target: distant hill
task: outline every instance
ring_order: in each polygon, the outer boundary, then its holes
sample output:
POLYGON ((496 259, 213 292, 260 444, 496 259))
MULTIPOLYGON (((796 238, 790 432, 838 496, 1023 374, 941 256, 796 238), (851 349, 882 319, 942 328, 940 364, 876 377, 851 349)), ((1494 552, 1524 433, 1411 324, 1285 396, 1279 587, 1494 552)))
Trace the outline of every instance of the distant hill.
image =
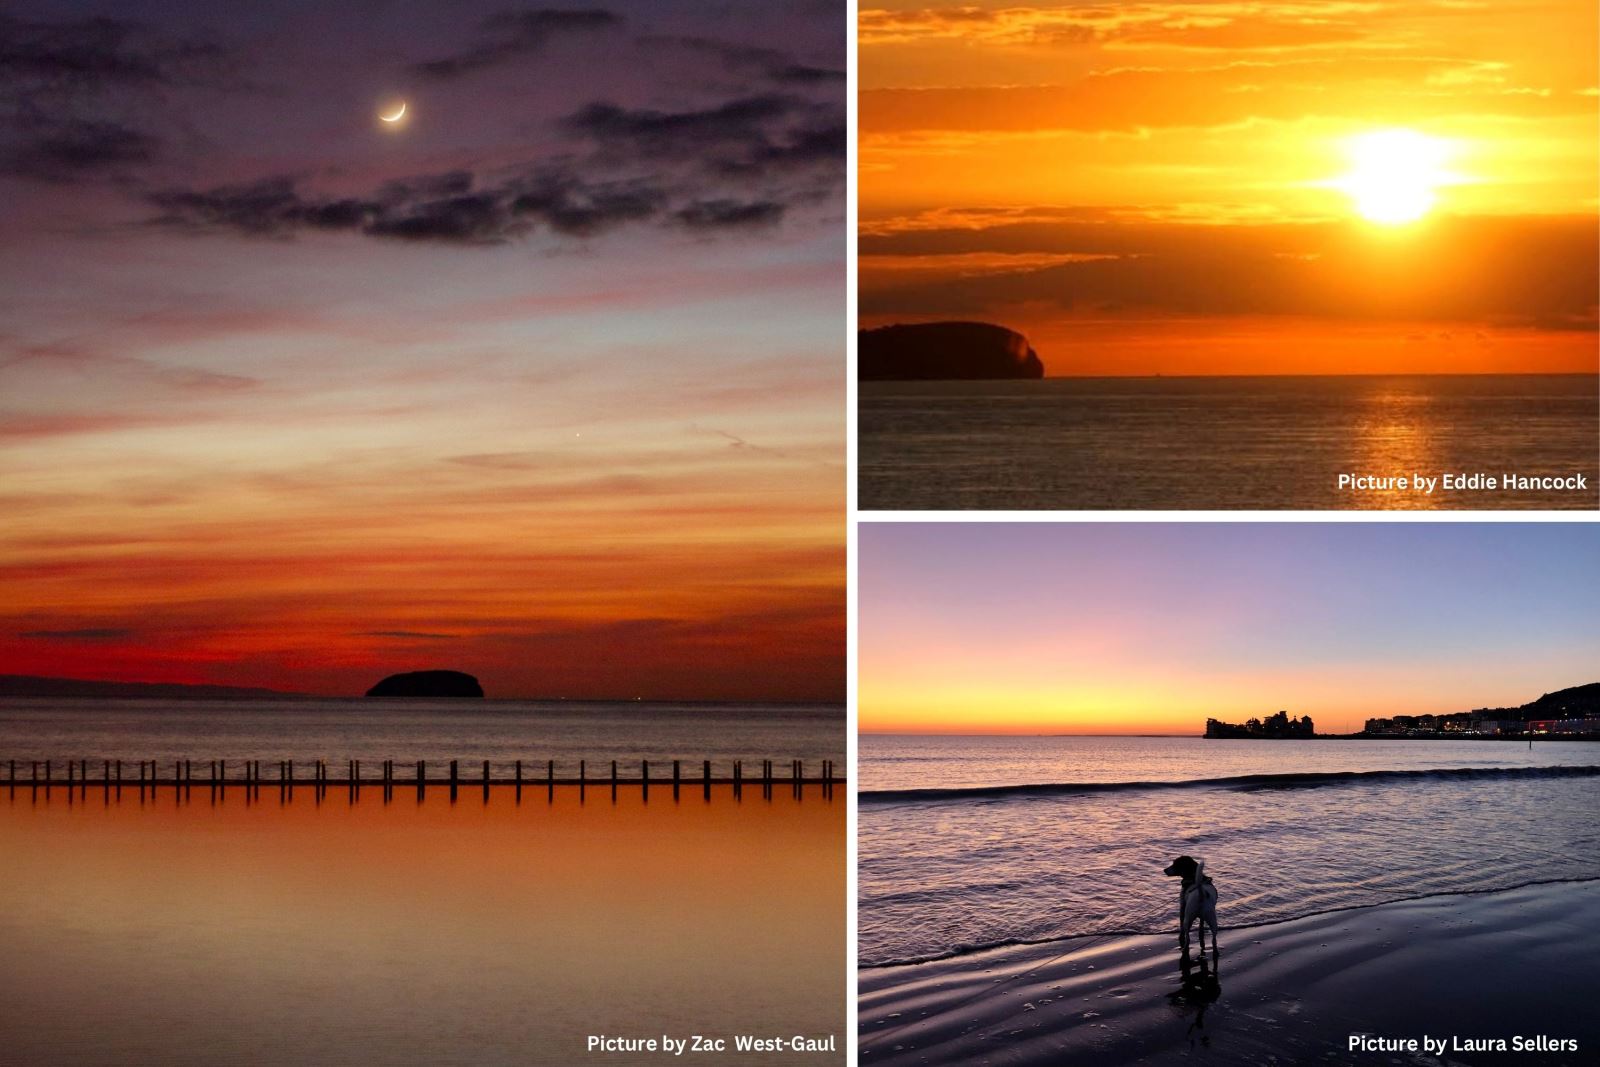
POLYGON ((1363 733, 1376 736, 1445 734, 1449 733, 1483 735, 1524 736, 1532 722, 1566 723, 1539 729, 1554 734, 1595 736, 1595 724, 1600 721, 1600 683, 1589 683, 1546 694, 1526 704, 1512 708, 1480 708, 1469 712, 1435 715, 1402 715, 1367 719, 1363 733))
POLYGON ((104 699, 127 698, 179 699, 297 699, 305 695, 260 688, 73 679, 22 675, 0 675, 0 697, 41 698, 91 698, 104 699))
POLYGON ((956 321, 890 326, 858 332, 858 377, 862 380, 951 380, 1038 379, 1044 376, 1044 365, 1022 334, 1001 326, 986 323, 956 321))
POLYGON ((1481 709, 1478 714, 1492 713, 1508 719, 1517 718, 1523 721, 1550 719, 1581 718, 1600 715, 1600 681, 1573 687, 1545 694, 1535 700, 1514 709, 1481 709))

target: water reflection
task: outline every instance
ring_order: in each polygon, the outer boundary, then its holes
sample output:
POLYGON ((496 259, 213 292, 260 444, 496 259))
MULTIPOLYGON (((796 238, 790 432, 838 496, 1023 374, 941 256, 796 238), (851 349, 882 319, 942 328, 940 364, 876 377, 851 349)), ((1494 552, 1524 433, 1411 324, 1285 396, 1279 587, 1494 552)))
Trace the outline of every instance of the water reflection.
POLYGON ((1191 1047, 1209 1045, 1209 1036, 1204 1029, 1207 1009, 1221 997, 1219 953, 1214 949, 1209 958, 1203 953, 1196 959, 1185 953, 1180 960, 1180 987, 1167 994, 1168 1001, 1178 1012, 1181 1018, 1188 1018, 1187 1035, 1191 1047))
POLYGON ((813 783, 798 792, 776 788, 765 804, 742 803, 733 785, 712 783, 705 803, 647 804, 640 786, 621 783, 604 804, 585 803, 586 785, 542 784, 545 803, 519 804, 516 783, 492 783, 488 795, 447 802, 447 790, 381 782, 175 782, 141 788, 80 780, 71 785, 10 783, 0 791, 0 847, 9 871, 0 890, 0 938, 11 962, 0 973, 0 1047, 18 1062, 150 1062, 171 1060, 173 1034, 209 1059, 261 1062, 263 1048, 283 1062, 461 1061, 570 1064, 580 1059, 588 1033, 838 1033, 844 1022, 846 807, 813 783), (389 803, 410 788, 416 803, 389 803))
POLYGON ((1437 509, 1446 501, 1437 491, 1431 495, 1414 491, 1414 480, 1418 474, 1434 479, 1443 473, 1435 442, 1438 418, 1435 395, 1418 387, 1417 380, 1375 378, 1353 399, 1357 407, 1354 442, 1356 456, 1350 473, 1383 477, 1404 476, 1410 480, 1407 489, 1390 488, 1351 494, 1352 506, 1379 509, 1437 509))

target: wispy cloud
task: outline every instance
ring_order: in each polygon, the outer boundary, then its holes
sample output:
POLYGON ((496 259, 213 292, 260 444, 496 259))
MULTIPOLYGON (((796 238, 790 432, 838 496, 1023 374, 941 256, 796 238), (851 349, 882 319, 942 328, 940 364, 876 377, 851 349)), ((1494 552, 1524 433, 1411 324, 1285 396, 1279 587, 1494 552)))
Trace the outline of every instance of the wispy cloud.
POLYGON ((73 641, 103 641, 124 639, 134 635, 135 630, 122 628, 81 628, 83 629, 25 631, 19 634, 20 637, 31 639, 73 641))
POLYGON ((455 634, 397 630, 395 631, 359 631, 354 636, 374 637, 401 640, 459 640, 461 635, 455 634))
POLYGON ((556 36, 613 30, 623 25, 623 17, 606 9, 538 9, 502 12, 485 19, 479 26, 476 38, 461 51, 417 64, 412 68, 414 73, 425 78, 437 80, 455 79, 521 60, 538 53, 556 36))

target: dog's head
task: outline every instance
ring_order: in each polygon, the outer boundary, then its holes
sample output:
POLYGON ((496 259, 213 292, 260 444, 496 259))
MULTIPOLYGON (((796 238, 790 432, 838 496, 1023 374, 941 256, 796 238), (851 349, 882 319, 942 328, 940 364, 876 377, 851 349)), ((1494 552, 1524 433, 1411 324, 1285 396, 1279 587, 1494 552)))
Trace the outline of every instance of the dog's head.
POLYGON ((1180 877, 1185 882, 1193 880, 1199 867, 1198 862, 1188 855, 1180 855, 1163 871, 1164 875, 1180 877))

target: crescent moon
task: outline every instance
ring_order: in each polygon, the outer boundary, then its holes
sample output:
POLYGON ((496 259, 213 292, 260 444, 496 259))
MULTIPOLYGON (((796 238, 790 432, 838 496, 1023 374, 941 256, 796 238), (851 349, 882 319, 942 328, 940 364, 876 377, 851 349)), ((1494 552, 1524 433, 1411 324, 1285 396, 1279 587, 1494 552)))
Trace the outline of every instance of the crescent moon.
POLYGON ((399 121, 405 116, 407 109, 407 104, 403 100, 399 105, 398 109, 391 114, 379 114, 380 120, 389 123, 394 123, 399 121))

